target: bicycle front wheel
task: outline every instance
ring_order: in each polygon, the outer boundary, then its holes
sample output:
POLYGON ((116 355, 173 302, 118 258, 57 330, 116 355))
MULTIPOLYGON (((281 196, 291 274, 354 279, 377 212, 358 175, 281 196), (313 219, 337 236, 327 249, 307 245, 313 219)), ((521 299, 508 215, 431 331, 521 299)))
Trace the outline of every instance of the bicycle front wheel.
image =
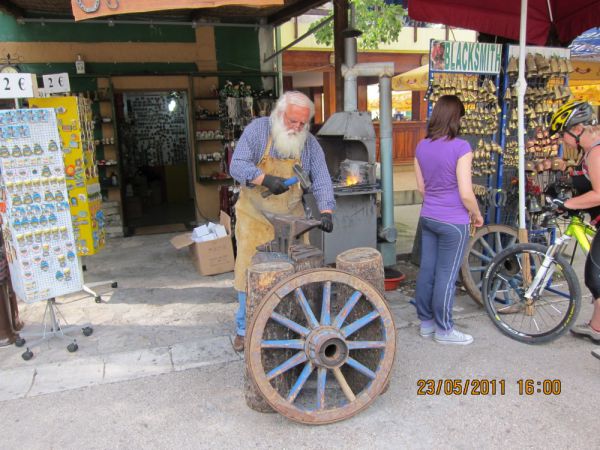
POLYGON ((560 256, 555 256, 549 267, 551 275, 529 302, 524 296, 534 278, 544 259, 547 247, 537 244, 518 244, 497 254, 490 264, 484 276, 482 288, 482 297, 487 313, 496 327, 505 335, 518 341, 530 344, 537 344, 551 341, 561 336, 573 325, 580 310, 581 298, 581 288, 575 272, 566 260, 560 256), (524 277, 525 261, 529 261, 530 277, 524 277))

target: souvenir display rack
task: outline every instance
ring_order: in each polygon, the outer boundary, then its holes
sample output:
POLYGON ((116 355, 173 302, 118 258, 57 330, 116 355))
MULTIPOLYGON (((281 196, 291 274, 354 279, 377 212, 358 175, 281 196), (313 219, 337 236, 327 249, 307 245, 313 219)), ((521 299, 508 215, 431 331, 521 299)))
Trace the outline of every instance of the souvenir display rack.
MULTIPOLYGON (((202 220, 218 217, 222 202, 224 198, 221 192, 221 186, 235 186, 233 178, 229 174, 229 165, 237 140, 246 125, 255 117, 269 114, 274 96, 270 91, 256 91, 251 89, 248 81, 238 81, 236 85, 226 80, 224 73, 215 72, 214 76, 200 75, 190 76, 190 106, 192 125, 192 134, 194 142, 194 162, 193 174, 196 181, 195 188, 197 203, 196 207, 198 218, 202 220)), ((242 75, 247 79, 276 78, 276 73, 250 73, 242 75)))
POLYGON ((2 230, 13 287, 18 297, 28 303, 49 299, 82 290, 82 279, 71 218, 62 153, 62 141, 59 135, 54 109, 17 109, 0 111, 0 178, 2 230))
POLYGON ((29 100, 30 106, 36 108, 55 108, 58 130, 62 144, 68 199, 77 246, 77 253, 81 256, 93 255, 105 246, 105 221, 102 209, 102 198, 96 162, 96 155, 94 133, 94 123, 90 100, 81 96, 37 98, 29 100))
POLYGON ((494 184, 493 175, 497 171, 499 154, 503 151, 499 143, 501 110, 498 93, 499 89, 502 47, 498 44, 469 43, 431 40, 429 82, 426 97, 428 101, 428 118, 440 95, 457 95, 465 105, 465 115, 461 122, 461 138, 469 142, 474 154, 472 166, 472 180, 482 195, 477 195, 482 213, 488 223, 492 218, 487 194, 494 184), (464 49, 468 54, 479 56, 468 60, 464 56, 464 49))
POLYGON ((103 199, 109 201, 116 201, 121 203, 121 183, 122 177, 120 156, 118 151, 119 147, 118 137, 116 129, 116 117, 113 99, 113 94, 112 85, 110 79, 101 79, 98 80, 98 89, 94 96, 94 108, 97 112, 95 119, 96 129, 95 138, 98 173, 103 199))
MULTIPOLYGON (((571 92, 568 86, 568 75, 572 70, 569 49, 541 47, 527 47, 526 60, 526 73, 527 87, 525 95, 525 168, 527 176, 526 196, 526 204, 530 219, 534 219, 544 203, 543 192, 547 185, 553 182, 562 175, 560 169, 561 150, 557 136, 551 136, 548 129, 549 117, 558 107, 571 98, 571 92)), ((503 108, 501 144, 503 151, 498 166, 497 188, 502 197, 506 198, 502 208, 496 211, 496 222, 516 226, 518 211, 518 191, 515 187, 518 167, 518 123, 517 112, 518 90, 517 86, 518 74, 518 46, 509 46, 505 56, 503 88, 503 108)), ((569 161, 569 165, 574 165, 576 161, 569 161)))

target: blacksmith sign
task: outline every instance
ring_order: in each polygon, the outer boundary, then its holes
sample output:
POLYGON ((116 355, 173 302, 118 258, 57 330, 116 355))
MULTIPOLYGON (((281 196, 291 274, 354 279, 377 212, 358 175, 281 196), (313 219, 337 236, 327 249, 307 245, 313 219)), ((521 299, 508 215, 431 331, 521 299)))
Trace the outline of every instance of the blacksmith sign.
MULTIPOLYGON (((240 0, 172 0, 170 1, 160 0, 71 0, 73 14, 76 21, 96 18, 106 16, 113 16, 121 14, 143 13, 169 10, 207 8, 214 8, 223 6, 240 5, 240 0)), ((243 2, 243 6, 251 7, 280 6, 284 6, 284 0, 247 0, 243 2)))
POLYGON ((485 74, 498 74, 501 68, 502 46, 498 44, 471 42, 441 41, 432 40, 430 51, 430 70, 444 72, 480 73, 485 74))

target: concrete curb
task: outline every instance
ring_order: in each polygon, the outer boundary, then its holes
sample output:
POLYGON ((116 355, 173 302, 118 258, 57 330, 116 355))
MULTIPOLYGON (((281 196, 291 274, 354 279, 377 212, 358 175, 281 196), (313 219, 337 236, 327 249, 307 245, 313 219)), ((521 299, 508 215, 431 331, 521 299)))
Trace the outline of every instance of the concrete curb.
POLYGON ((108 354, 103 356, 86 357, 58 363, 4 370, 0 372, 0 401, 4 401, 30 397, 103 384, 132 380, 145 377, 219 364, 225 364, 242 360, 243 356, 234 351, 229 336, 220 336, 214 338, 176 344, 171 346, 108 354))

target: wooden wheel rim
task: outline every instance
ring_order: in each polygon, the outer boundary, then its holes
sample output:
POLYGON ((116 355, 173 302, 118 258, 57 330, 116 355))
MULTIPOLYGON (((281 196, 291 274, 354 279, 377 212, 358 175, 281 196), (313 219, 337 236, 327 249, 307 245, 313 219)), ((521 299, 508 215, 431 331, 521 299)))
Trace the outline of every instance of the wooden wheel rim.
MULTIPOLYGON (((493 257, 504 249, 518 242, 518 230, 512 226, 497 224, 494 224, 481 227, 476 231, 475 235, 471 237, 466 247, 460 271, 461 279, 467 292, 472 299, 481 306, 483 306, 483 301, 481 291, 483 276, 493 257), (493 243, 488 245, 493 251, 485 255, 489 260, 486 260, 478 255, 474 248, 475 244, 479 242, 482 243, 490 236, 495 238, 500 237, 501 241, 501 235, 508 236, 515 239, 509 241, 509 245, 502 245, 498 248, 493 243), (482 265, 476 271, 471 267, 470 260, 471 255, 478 258, 478 263, 482 265), (473 275, 474 271, 480 274, 480 278, 476 281, 473 275)), ((485 252, 486 248, 481 249, 485 252)))
MULTIPOLYGON (((248 339, 245 357, 250 378, 272 408, 289 419, 305 424, 327 424, 347 419, 369 406, 387 386, 394 360, 396 345, 396 331, 392 315, 382 294, 369 283, 349 273, 335 269, 316 269, 300 272, 282 281, 271 290, 254 315, 254 319, 248 329, 248 339), (262 337, 266 326, 271 318, 271 314, 282 299, 296 289, 308 283, 322 283, 328 281, 344 284, 362 293, 362 298, 366 299, 377 313, 384 335, 385 345, 380 362, 375 372, 376 377, 363 390, 356 394, 355 399, 340 407, 311 411, 300 409, 283 397, 273 387, 267 377, 262 362, 262 337)), ((336 377, 328 376, 330 380, 336 377)))

